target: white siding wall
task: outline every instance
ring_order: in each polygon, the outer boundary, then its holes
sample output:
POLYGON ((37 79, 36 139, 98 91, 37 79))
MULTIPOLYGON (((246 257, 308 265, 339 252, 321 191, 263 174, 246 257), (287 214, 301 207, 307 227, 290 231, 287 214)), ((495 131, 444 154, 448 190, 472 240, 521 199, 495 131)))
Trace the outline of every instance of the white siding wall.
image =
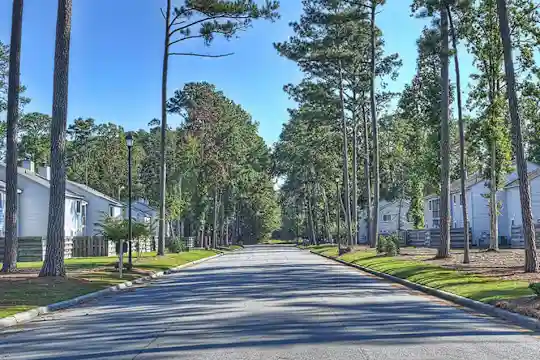
POLYGON ((510 228, 508 217, 508 195, 507 191, 503 190, 498 192, 497 197, 498 200, 502 205, 498 219, 498 225, 499 237, 503 236, 509 239, 511 233, 510 228))
POLYGON ((540 177, 537 177, 531 181, 531 201, 533 217, 535 223, 540 223, 540 177))
POLYGON ((436 197, 431 197, 433 198, 426 199, 424 202, 424 227, 427 229, 433 228, 433 223, 432 210, 429 209, 429 202, 434 199, 436 199, 436 197))
POLYGON ((66 198, 65 207, 65 219, 64 224, 65 236, 80 236, 84 235, 82 227, 82 213, 77 213, 77 203, 80 202, 80 209, 82 209, 83 200, 81 200, 66 198))
MULTIPOLYGON (((400 212, 400 201, 396 200, 389 205, 381 209, 379 213, 379 221, 380 231, 382 234, 389 233, 393 233, 397 232, 399 228, 399 224, 398 220, 400 212), (387 219, 390 218, 389 220, 385 221, 385 214, 387 219)), ((412 228, 411 224, 407 221, 407 215, 409 208, 409 202, 403 200, 401 208, 401 229, 404 230, 412 228)))
POLYGON ((49 189, 22 176, 18 176, 18 186, 22 191, 20 198, 20 216, 19 237, 37 236, 46 237, 47 231, 49 196, 49 189))
POLYGON ((484 232, 489 234, 490 230, 489 205, 489 200, 482 195, 489 192, 489 189, 484 186, 484 182, 482 181, 474 185, 470 188, 471 196, 471 210, 470 214, 472 231, 472 240, 473 244, 478 244, 484 232))
MULTIPOLYGON (((514 226, 522 226, 522 216, 520 198, 519 191, 519 187, 515 186, 508 189, 507 188, 508 211, 508 219, 509 229, 512 225, 512 220, 514 220, 514 226)), ((540 217, 540 177, 537 177, 530 182, 531 196, 531 201, 533 220, 535 223, 539 223, 540 217)))
MULTIPOLYGON (((85 196, 88 201, 87 218, 86 236, 92 236, 96 234, 99 229, 95 224, 100 222, 103 218, 104 214, 109 214, 109 210, 110 202, 107 200, 89 193, 85 193, 85 196)), ((114 206, 113 209, 113 216, 122 216, 122 208, 114 206)))

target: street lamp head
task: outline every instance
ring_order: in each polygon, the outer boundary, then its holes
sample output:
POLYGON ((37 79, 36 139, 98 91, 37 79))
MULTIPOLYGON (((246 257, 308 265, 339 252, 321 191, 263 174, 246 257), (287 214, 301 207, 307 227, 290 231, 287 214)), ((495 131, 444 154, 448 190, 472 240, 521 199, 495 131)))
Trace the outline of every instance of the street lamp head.
POLYGON ((339 184, 339 182, 342 180, 340 178, 336 178, 335 181, 335 182, 339 184))
POLYGON ((128 148, 131 148, 133 145, 133 139, 131 131, 130 133, 129 131, 126 135, 125 140, 126 138, 126 143, 128 148))

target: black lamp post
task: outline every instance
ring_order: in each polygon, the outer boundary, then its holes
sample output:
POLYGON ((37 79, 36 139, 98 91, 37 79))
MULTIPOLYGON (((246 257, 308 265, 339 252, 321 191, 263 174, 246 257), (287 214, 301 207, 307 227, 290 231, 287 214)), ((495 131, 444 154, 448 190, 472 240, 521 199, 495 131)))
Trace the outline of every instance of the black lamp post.
POLYGON ((129 257, 129 269, 133 268, 132 267, 132 175, 131 152, 133 144, 133 138, 131 132, 128 132, 126 136, 126 142, 128 149, 128 243, 129 249, 128 247, 129 257))

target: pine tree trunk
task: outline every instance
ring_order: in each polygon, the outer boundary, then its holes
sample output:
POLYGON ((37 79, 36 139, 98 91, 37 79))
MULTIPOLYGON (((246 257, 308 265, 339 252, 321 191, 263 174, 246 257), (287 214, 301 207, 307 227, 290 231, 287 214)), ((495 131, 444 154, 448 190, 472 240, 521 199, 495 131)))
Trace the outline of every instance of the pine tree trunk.
POLYGON ((359 244, 359 237, 358 224, 359 226, 358 217, 358 178, 357 174, 358 162, 358 135, 357 120, 355 116, 355 122, 353 132, 353 207, 352 211, 353 217, 353 221, 352 221, 354 228, 353 232, 354 234, 353 240, 353 244, 359 244))
POLYGON ((497 202, 497 198, 496 194, 497 190, 496 179, 496 173, 495 169, 496 163, 496 146, 495 141, 492 141, 491 148, 491 171, 490 194, 490 250, 499 251, 498 242, 498 235, 497 202))
POLYGON ((309 227, 309 232, 310 240, 312 244, 316 244, 316 238, 314 225, 313 216, 312 202, 312 198, 310 195, 310 190, 308 187, 307 196, 308 215, 309 227))
POLYGON ((366 197, 366 205, 367 209, 366 214, 366 220, 367 228, 366 239, 368 243, 372 245, 370 234, 371 234, 371 217, 372 207, 370 169, 370 160, 369 153, 370 155, 369 136, 369 128, 368 124, 367 115, 364 102, 362 106, 364 129, 364 153, 365 151, 364 160, 364 174, 366 185, 365 193, 366 197))
POLYGON ((224 240, 225 228, 226 224, 225 217, 224 206, 223 195, 221 195, 220 204, 220 212, 221 228, 220 233, 219 242, 222 246, 225 245, 226 247, 226 244, 224 240))
POLYGON ((165 35, 163 61, 162 74, 161 112, 161 131, 160 154, 160 208, 159 223, 158 246, 158 255, 163 256, 165 252, 165 229, 166 207, 166 146, 167 124, 167 111, 166 107, 167 99, 168 60, 169 61, 170 26, 171 6, 172 8, 171 0, 167 0, 167 5, 165 21, 165 35))
POLYGON ((464 234, 464 258, 463 263, 466 264, 470 263, 470 253, 469 224, 467 204, 466 188, 467 174, 466 170, 465 127, 462 112, 462 102, 461 89, 460 70, 459 59, 457 47, 457 38, 452 19, 452 14, 449 6, 447 5, 448 16, 454 52, 454 59, 456 83, 457 102, 458 110, 459 139, 460 143, 460 175, 461 179, 460 183, 461 187, 461 200, 464 234))
POLYGON ((213 223, 212 242, 212 246, 214 249, 217 248, 218 225, 218 217, 219 213, 218 210, 219 209, 218 192, 217 187, 214 191, 214 210, 213 223))
POLYGON ((346 233, 347 244, 349 245, 352 244, 351 223, 350 195, 349 177, 348 168, 348 158, 347 123, 345 113, 344 91, 343 86, 343 78, 341 60, 339 63, 340 85, 341 117, 342 115, 343 141, 343 178, 345 194, 345 207, 346 233))
POLYGON ((524 156, 521 122, 519 115, 516 91, 515 76, 512 54, 512 48, 506 3, 506 0, 497 0, 499 25, 503 45, 505 65, 507 95, 509 102, 510 116, 512 124, 512 135, 518 174, 524 239, 525 245, 525 272, 538 272, 538 259, 536 250, 534 225, 532 216, 530 190, 527 167, 527 163, 524 156))
POLYGON ((20 64, 22 33, 23 9, 23 0, 13 0, 11 39, 10 47, 9 70, 8 99, 7 117, 6 150, 6 199, 5 222, 5 246, 4 250, 2 272, 12 272, 16 270, 18 245, 17 222, 17 209, 18 205, 17 200, 17 138, 19 115, 20 64))
POLYGON ((316 191, 317 185, 318 184, 314 183, 311 188, 311 198, 312 212, 312 216, 314 227, 314 236, 315 244, 318 245, 319 241, 320 230, 319 221, 318 215, 316 209, 317 200, 316 191))
POLYGON ((325 215, 324 222, 325 220, 325 234, 327 238, 327 241, 332 241, 332 238, 330 230, 330 218, 328 201, 325 190, 323 186, 320 186, 323 198, 324 207, 325 215))
POLYGON ((68 99, 68 82, 71 26, 72 6, 72 0, 59 0, 58 5, 56 35, 53 92, 53 103, 51 129, 51 172, 48 225, 47 232, 47 240, 45 260, 41 270, 39 276, 65 276, 64 256, 65 236, 64 224, 65 214, 65 202, 66 180, 65 154, 68 99))
POLYGON ((379 220, 379 209, 380 187, 379 158, 378 131, 378 125, 375 93, 376 61, 376 29, 375 25, 377 2, 376 0, 372 0, 371 17, 371 63, 370 86, 370 100, 373 140, 373 156, 374 178, 374 195, 372 220, 373 224, 371 232, 371 246, 376 247, 378 242, 379 220))
POLYGON ((403 188, 402 188, 400 196, 399 208, 398 215, 398 225, 397 223, 398 234, 398 236, 402 229, 402 220, 401 222, 402 216, 403 201, 404 199, 403 188))
POLYGON ((441 187, 440 214, 441 242, 436 257, 439 258, 445 258, 449 256, 450 252, 450 179, 449 169, 450 167, 449 160, 450 151, 449 142, 449 65, 448 56, 449 52, 448 31, 448 19, 445 5, 441 3, 441 26, 441 52, 440 56, 441 60, 441 144, 440 152, 441 160, 441 187))

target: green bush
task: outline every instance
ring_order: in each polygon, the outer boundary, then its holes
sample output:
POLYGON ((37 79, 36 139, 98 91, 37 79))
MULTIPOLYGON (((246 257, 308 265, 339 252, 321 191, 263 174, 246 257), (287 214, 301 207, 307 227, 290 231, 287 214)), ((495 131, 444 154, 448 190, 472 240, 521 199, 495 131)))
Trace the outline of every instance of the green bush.
POLYGON ((386 237, 382 236, 380 236, 378 240, 376 249, 378 254, 382 254, 385 253, 386 241, 387 243, 386 237))
POLYGON ((172 239, 168 245, 168 251, 171 253, 178 253, 182 252, 187 251, 187 249, 185 245, 183 240, 180 238, 174 238, 176 239, 172 239))
POLYGON ((399 238, 395 235, 390 235, 386 236, 380 236, 377 245, 377 253, 381 254, 385 254, 387 256, 397 256, 400 252, 400 247, 399 238))
POLYGON ((399 253, 399 248, 394 241, 391 240, 393 239, 386 239, 385 246, 385 250, 386 256, 397 256, 399 253))
POLYGON ((530 289, 538 296, 540 296, 540 283, 530 283, 529 286, 530 289))

